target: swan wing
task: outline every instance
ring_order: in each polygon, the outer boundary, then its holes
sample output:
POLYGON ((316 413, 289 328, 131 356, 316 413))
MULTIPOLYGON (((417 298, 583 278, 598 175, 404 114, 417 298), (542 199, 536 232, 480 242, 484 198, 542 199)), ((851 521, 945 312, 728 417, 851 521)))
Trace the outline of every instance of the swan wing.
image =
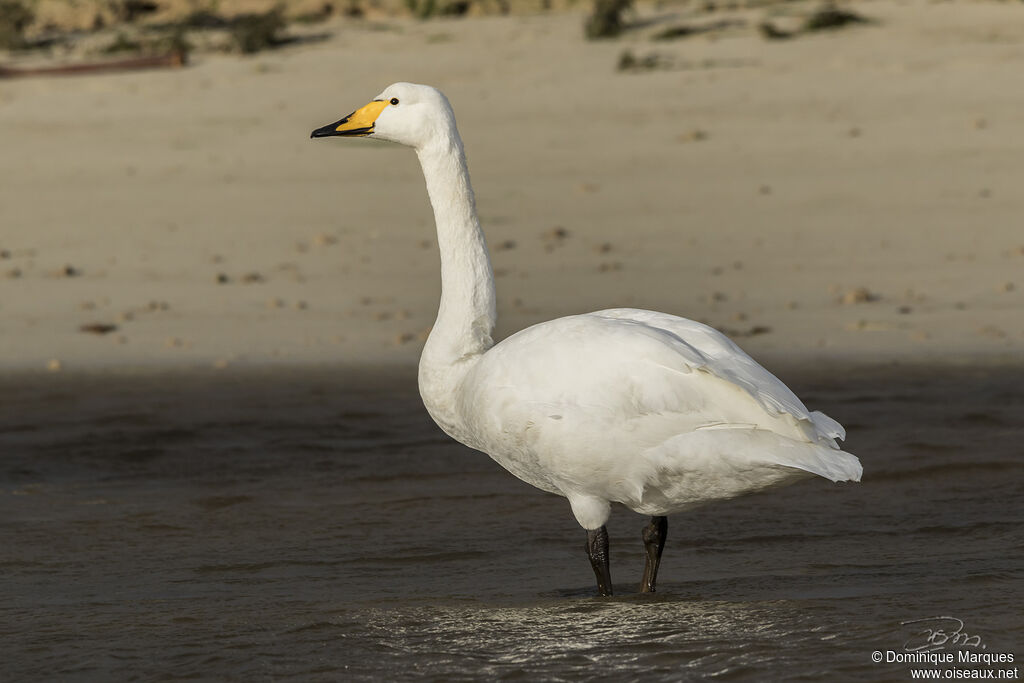
MULTIPOLYGON (((463 410, 477 435, 466 442, 486 452, 520 478, 548 491, 588 490, 614 500, 639 504, 662 488, 664 480, 700 482, 698 475, 724 481, 733 478, 738 489, 753 490, 743 479, 768 484, 790 478, 795 469, 834 480, 860 479, 860 465, 855 457, 839 450, 834 438, 843 436, 842 427, 828 416, 809 411, 785 385, 712 327, 673 316, 634 309, 614 309, 543 322, 509 337, 485 353, 462 387, 463 410), (592 483, 601 481, 602 491, 593 490, 592 483)), ((664 494, 696 502, 696 489, 664 494)), ((707 489, 714 499, 727 494, 707 489)))
POLYGON ((772 414, 784 413, 811 423, 820 437, 831 439, 846 439, 845 429, 837 421, 818 411, 809 411, 799 398, 780 380, 753 359, 729 338, 717 330, 705 324, 664 313, 637 309, 609 309, 592 314, 614 319, 634 321, 670 333, 689 346, 698 354, 700 359, 695 367, 709 372, 742 388, 772 414))
POLYGON ((610 309, 587 314, 566 317, 532 326, 504 340, 485 354, 474 378, 479 385, 512 393, 519 403, 610 412, 624 420, 653 416, 670 416, 683 422, 676 429, 718 428, 732 426, 756 427, 836 447, 834 439, 846 436, 842 426, 820 412, 810 411, 786 385, 750 357, 723 334, 706 325, 667 314, 635 309, 610 309))

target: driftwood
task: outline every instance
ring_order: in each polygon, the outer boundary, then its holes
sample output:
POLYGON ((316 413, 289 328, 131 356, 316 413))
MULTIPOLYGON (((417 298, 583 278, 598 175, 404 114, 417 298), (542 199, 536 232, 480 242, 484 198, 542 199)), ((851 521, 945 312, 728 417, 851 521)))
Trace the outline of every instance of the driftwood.
POLYGON ((165 54, 159 55, 98 62, 39 67, 20 68, 0 66, 0 78, 13 78, 39 76, 92 74, 158 68, 176 68, 184 66, 187 60, 185 53, 180 50, 176 50, 165 54))

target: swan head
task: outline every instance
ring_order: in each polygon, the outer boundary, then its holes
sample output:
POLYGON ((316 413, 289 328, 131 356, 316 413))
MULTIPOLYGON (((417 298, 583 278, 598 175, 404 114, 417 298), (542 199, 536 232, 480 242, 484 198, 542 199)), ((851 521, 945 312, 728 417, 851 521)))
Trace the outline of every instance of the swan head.
POLYGON ((389 141, 420 149, 432 141, 452 136, 455 127, 454 116, 450 105, 444 94, 430 86, 407 83, 396 83, 389 86, 370 102, 336 122, 312 131, 311 138, 336 136, 345 137, 370 137, 389 141))

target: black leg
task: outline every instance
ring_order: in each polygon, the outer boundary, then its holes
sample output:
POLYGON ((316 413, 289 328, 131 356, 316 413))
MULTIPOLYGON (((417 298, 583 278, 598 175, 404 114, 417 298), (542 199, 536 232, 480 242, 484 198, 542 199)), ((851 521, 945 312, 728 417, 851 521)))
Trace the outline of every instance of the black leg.
POLYGON ((609 542, 606 527, 602 525, 599 529, 587 531, 587 540, 586 549, 597 579, 598 591, 601 596, 612 596, 612 586, 609 565, 609 542))
POLYGON ((643 529, 642 536, 645 548, 646 558, 641 588, 641 592, 655 592, 656 579, 662 553, 667 535, 667 517, 661 516, 651 517, 651 522, 643 529))

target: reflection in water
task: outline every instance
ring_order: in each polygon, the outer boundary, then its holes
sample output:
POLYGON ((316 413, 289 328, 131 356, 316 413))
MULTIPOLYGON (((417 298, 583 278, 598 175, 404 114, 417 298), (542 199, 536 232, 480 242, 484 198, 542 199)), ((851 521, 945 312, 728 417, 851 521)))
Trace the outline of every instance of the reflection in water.
POLYGON ((812 647, 820 650, 820 639, 792 605, 778 604, 695 603, 673 599, 640 600, 628 598, 609 601, 556 602, 526 607, 431 607, 414 610, 374 611, 366 621, 378 642, 419 661, 438 675, 449 671, 460 656, 477 658, 484 674, 505 675, 516 671, 547 676, 567 675, 592 669, 609 675, 641 671, 706 674, 752 670, 777 671, 779 649, 810 641, 812 647))

